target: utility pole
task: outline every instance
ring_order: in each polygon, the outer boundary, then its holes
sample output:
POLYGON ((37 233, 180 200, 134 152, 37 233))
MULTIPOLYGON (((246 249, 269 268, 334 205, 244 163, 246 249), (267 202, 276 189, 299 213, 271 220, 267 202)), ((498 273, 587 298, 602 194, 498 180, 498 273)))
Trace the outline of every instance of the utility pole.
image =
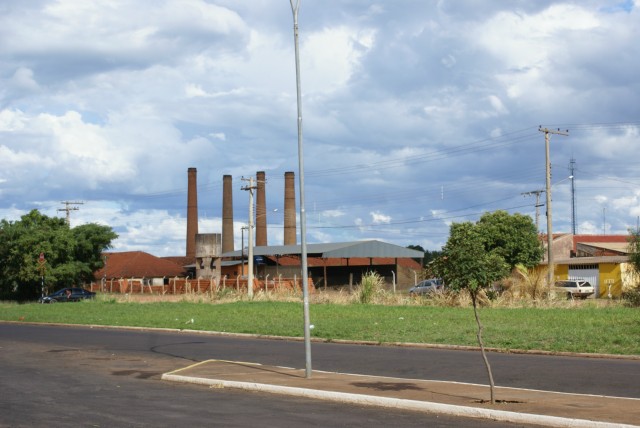
POLYGON ((552 287, 554 280, 554 264, 552 244, 553 242, 552 221, 551 188, 551 173, 550 150, 550 135, 553 134, 568 136, 568 131, 552 130, 539 126, 539 131, 545 133, 546 185, 546 200, 547 222, 547 253, 548 271, 547 286, 552 287))
POLYGON ((244 276, 244 256, 245 252, 244 247, 244 230, 248 230, 248 226, 242 226, 241 229, 241 276, 244 276))
POLYGON ((71 205, 80 205, 84 204, 84 202, 62 201, 61 203, 65 205, 65 208, 61 208, 56 211, 65 211, 66 213, 66 222, 69 227, 70 225, 70 211, 80 210, 79 209, 78 207, 71 205))
POLYGON ((536 197, 536 202, 535 206, 536 210, 535 219, 536 231, 539 232, 539 207, 543 206, 544 204, 539 203, 540 197, 540 195, 546 191, 543 188, 542 190, 538 190, 527 192, 522 193, 523 196, 530 196, 535 195, 536 197))
POLYGON ((576 225, 577 221, 576 217, 575 194, 575 186, 574 182, 575 174, 575 160, 573 157, 570 161, 570 166, 571 188, 571 214, 572 230, 572 234, 575 235, 576 233, 576 225))
POLYGON ((247 285, 248 289, 248 295, 249 299, 253 299, 253 282, 254 278, 253 267, 254 262, 253 257, 253 231, 254 227, 253 222, 253 200, 254 190, 258 188, 254 183, 254 178, 245 179, 243 176, 242 181, 248 181, 249 185, 241 188, 241 190, 249 191, 249 215, 248 238, 248 281, 247 285))

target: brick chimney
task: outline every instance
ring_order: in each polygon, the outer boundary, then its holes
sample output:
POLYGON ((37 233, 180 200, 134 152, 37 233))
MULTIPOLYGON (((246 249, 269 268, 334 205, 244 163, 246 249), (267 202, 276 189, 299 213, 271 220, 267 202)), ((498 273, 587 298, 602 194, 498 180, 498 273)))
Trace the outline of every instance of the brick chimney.
POLYGON ((222 253, 234 251, 233 208, 232 187, 232 175, 224 175, 223 180, 222 223, 222 253))
POLYGON ((198 217, 197 194, 197 169, 192 167, 188 169, 188 190, 187 213, 186 249, 186 257, 195 259, 196 255, 196 236, 198 233, 198 217))
POLYGON ((267 213, 266 206, 265 183, 265 171, 260 171, 256 173, 257 182, 256 215, 256 246, 267 246, 267 213))
POLYGON ((284 245, 294 245, 297 243, 296 234, 296 222, 295 199, 295 177, 294 172, 285 172, 284 215, 284 245))

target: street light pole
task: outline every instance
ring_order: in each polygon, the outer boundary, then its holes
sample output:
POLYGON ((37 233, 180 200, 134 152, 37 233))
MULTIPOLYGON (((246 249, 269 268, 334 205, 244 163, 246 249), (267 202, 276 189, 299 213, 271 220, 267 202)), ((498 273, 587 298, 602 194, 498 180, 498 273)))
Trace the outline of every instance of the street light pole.
POLYGON ((44 280, 45 272, 46 266, 45 268, 46 261, 45 256, 43 252, 41 252, 39 256, 39 261, 38 259, 41 276, 41 302, 45 303, 44 302, 44 280))
POLYGON ((308 288, 308 274, 307 259, 306 236, 306 214, 305 205, 304 174, 302 118, 301 88, 298 31, 298 13, 301 0, 290 0, 293 15, 296 77, 297 102, 298 147, 299 177, 301 243, 301 261, 303 296, 304 338, 305 348, 306 378, 310 379, 312 375, 310 337, 309 295, 308 288))

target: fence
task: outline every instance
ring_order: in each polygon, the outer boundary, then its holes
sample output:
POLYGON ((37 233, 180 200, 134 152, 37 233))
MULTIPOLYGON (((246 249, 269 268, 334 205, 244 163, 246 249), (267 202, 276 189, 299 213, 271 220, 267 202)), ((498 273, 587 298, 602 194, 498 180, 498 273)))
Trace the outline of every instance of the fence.
MULTIPOLYGON (((225 276, 218 281, 216 278, 207 279, 169 278, 166 285, 157 285, 145 284, 145 278, 128 278, 112 279, 90 283, 90 290, 94 292, 125 294, 153 294, 157 295, 170 294, 175 295, 195 293, 206 293, 217 292, 223 289, 234 289, 239 292, 247 292, 248 279, 239 277, 229 279, 225 276)), ((263 291, 302 290, 301 278, 288 278, 260 279, 254 278, 253 287, 254 292, 263 291)), ((310 290, 314 290, 311 279, 309 278, 310 290)))

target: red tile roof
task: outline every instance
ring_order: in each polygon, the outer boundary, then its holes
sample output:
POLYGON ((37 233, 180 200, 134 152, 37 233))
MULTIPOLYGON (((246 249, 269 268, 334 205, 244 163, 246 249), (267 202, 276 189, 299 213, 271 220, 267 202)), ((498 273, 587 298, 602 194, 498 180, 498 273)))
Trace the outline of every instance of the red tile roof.
POLYGON ((593 243, 627 243, 629 236, 627 235, 573 235, 573 250, 576 251, 577 245, 579 243, 586 243, 584 244, 593 243))
POLYGON ((161 259, 171 261, 178 264, 182 266, 194 265, 196 263, 196 259, 194 257, 180 256, 163 256, 165 257, 161 257, 161 259))
MULTIPOLYGON (((149 278, 184 276, 185 272, 183 266, 170 260, 163 259, 141 251, 134 251, 130 252, 118 252, 102 253, 106 258, 106 279, 119 278, 140 278, 144 277, 149 278)), ((94 277, 99 280, 105 276, 105 269, 101 269, 94 273, 94 277)))

